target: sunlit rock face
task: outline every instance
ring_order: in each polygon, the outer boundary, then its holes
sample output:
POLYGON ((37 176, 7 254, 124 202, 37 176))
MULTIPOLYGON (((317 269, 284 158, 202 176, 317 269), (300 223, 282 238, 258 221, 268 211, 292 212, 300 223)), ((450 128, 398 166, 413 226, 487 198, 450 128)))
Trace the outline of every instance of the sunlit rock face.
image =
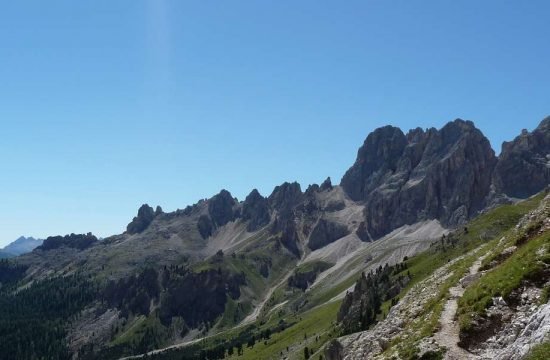
POLYGON ((403 225, 429 219, 439 219, 445 226, 453 226, 464 222, 483 208, 491 186, 491 179, 497 160, 488 140, 471 122, 458 119, 449 123, 439 130, 432 128, 425 131, 419 128, 412 130, 405 135, 399 128, 388 126, 376 130, 368 136, 363 145, 359 150, 356 162, 346 173, 340 183, 351 199, 365 203, 365 229, 372 238, 378 238, 403 225))

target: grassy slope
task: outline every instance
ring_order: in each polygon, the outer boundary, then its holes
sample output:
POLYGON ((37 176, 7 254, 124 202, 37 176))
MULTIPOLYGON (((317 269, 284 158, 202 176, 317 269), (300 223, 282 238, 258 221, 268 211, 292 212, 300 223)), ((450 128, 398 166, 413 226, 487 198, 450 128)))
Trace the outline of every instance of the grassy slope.
MULTIPOLYGON (((541 194, 530 199, 514 205, 504 205, 496 208, 472 220, 467 226, 467 231, 462 231, 458 236, 458 241, 455 246, 439 244, 423 253, 413 257, 407 261, 408 269, 412 275, 412 281, 401 293, 399 297, 404 296, 409 289, 417 283, 427 277, 450 260, 465 254, 481 245, 486 244, 476 255, 466 257, 454 264, 451 268, 452 275, 441 286, 437 295, 426 304, 420 317, 409 326, 415 336, 404 338, 396 338, 391 347, 397 348, 401 356, 406 359, 414 357, 417 350, 416 346, 419 340, 425 337, 430 336, 437 330, 440 316, 450 288, 463 276, 474 261, 480 256, 496 246, 501 237, 509 233, 521 218, 530 211, 537 207, 544 195, 541 194)), ((385 311, 389 306, 385 304, 385 311)))
MULTIPOLYGON (((437 329, 439 317, 448 294, 448 289, 455 284, 465 273, 471 265, 479 256, 495 246, 499 239, 514 227, 521 217, 538 205, 542 197, 542 195, 515 205, 504 205, 478 217, 469 223, 466 231, 461 231, 456 245, 439 245, 407 260, 407 270, 412 276, 412 282, 400 293, 401 297, 413 286, 427 277, 450 260, 465 254, 481 245, 486 244, 479 253, 466 257, 451 267, 452 276, 448 279, 439 290, 439 294, 425 306, 423 319, 416 324, 418 337, 401 344, 396 343, 401 349, 401 353, 407 357, 410 349, 414 349, 414 343, 423 337, 429 336, 437 329)), ((265 344, 258 344, 252 349, 246 349, 244 357, 252 359, 262 358, 278 358, 282 350, 284 356, 299 359, 303 358, 303 349, 306 345, 311 349, 317 350, 327 341, 337 336, 337 331, 332 324, 340 305, 340 301, 317 307, 303 314, 296 325, 275 336, 265 344), (305 343, 303 333, 314 334, 323 334, 319 341, 305 343), (285 352, 288 345, 290 353, 285 352), (314 320, 319 317, 319 321, 314 320)), ((326 301, 352 285, 359 276, 359 272, 327 292, 307 294, 313 303, 323 303, 319 300, 326 301)))
POLYGON ((272 335, 270 339, 265 342, 259 342, 252 348, 245 348, 243 356, 235 356, 231 358, 248 359, 278 359, 281 353, 291 359, 301 359, 305 345, 310 349, 317 350, 328 340, 336 336, 337 332, 334 326, 336 315, 341 302, 334 302, 310 310, 302 314, 289 317, 286 321, 298 321, 295 325, 280 333, 272 335))
POLYGON ((526 360, 547 360, 549 356, 550 352, 550 342, 547 342, 540 344, 533 348, 529 353, 525 359, 526 360))
POLYGON ((523 281, 527 279, 536 280, 539 274, 550 262, 550 257, 549 253, 550 245, 550 233, 547 232, 530 240, 522 246, 511 256, 469 287, 459 301, 459 307, 458 312, 461 331, 469 331, 475 314, 480 315, 484 315, 486 309, 493 303, 492 298, 500 296, 507 300, 512 291, 520 287, 523 281))

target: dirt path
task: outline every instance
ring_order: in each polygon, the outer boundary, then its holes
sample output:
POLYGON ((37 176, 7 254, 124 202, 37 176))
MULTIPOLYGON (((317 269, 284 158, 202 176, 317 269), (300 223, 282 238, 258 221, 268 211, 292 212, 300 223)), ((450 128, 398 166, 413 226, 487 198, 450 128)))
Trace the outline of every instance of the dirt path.
POLYGON ((146 353, 137 355, 133 355, 125 357, 120 358, 119 360, 124 360, 139 359, 148 356, 161 353, 167 350, 175 349, 184 347, 210 338, 216 336, 220 335, 233 329, 229 329, 219 333, 188 341, 183 342, 162 348, 150 351, 146 353))
MULTIPOLYGON (((269 300, 273 294, 275 290, 288 281, 288 279, 300 265, 304 262, 305 258, 301 258, 296 264, 294 268, 291 268, 279 282, 270 288, 266 294, 261 302, 256 306, 251 314, 250 314, 237 325, 242 326, 249 324, 253 322, 257 319, 265 305, 269 300)), ((301 251, 304 251, 303 247, 301 251)))
MULTIPOLYGON (((294 273, 294 268, 286 274, 279 282, 270 288, 266 294, 261 302, 254 308, 253 312, 244 319, 241 322, 238 326, 242 326, 253 322, 257 319, 266 303, 267 303, 273 294, 275 290, 288 281, 288 278, 294 273)), ((301 262, 300 262, 295 266, 298 267, 301 262)))
MULTIPOLYGON (((434 336, 434 338, 439 345, 446 348, 445 359, 450 360, 477 359, 481 358, 458 346, 459 338, 459 324, 455 319, 458 306, 458 299, 463 295, 465 290, 459 281, 457 285, 449 289, 450 297, 446 303, 440 318, 440 329, 434 336)), ((484 255, 476 260, 469 269, 469 275, 476 275, 479 271, 482 262, 486 255, 484 255)))

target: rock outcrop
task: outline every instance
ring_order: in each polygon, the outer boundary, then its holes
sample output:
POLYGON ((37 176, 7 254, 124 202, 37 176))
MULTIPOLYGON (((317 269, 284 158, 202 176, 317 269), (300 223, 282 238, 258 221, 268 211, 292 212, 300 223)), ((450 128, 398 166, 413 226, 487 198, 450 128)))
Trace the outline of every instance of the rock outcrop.
POLYGON ((218 194, 207 200, 207 211, 199 216, 197 223, 197 229, 203 239, 205 239, 212 235, 215 230, 240 217, 238 202, 228 191, 223 189, 218 194))
POLYGON ((353 200, 365 202, 365 232, 376 239, 401 226, 429 219, 439 219, 446 227, 462 223, 483 209, 491 184, 491 178, 497 159, 488 141, 472 122, 458 119, 449 123, 439 130, 433 128, 426 131, 418 128, 410 131, 406 136, 399 128, 388 126, 380 128, 369 135, 359 150, 356 162, 344 175, 341 184, 345 191, 353 200))
POLYGON ((517 137, 512 141, 503 143, 501 152, 498 163, 495 168, 494 179, 495 186, 498 191, 515 198, 526 198, 544 189, 550 182, 550 117, 546 117, 534 131, 530 132, 525 130, 517 137))
POLYGON ((208 212, 214 226, 218 227, 222 226, 235 219, 235 213, 233 208, 236 204, 236 201, 227 190, 221 190, 220 193, 214 196, 209 200, 208 205, 208 212))
POLYGON ((254 231, 266 225, 270 222, 270 216, 268 200, 259 193, 257 189, 253 189, 251 193, 247 196, 243 203, 242 210, 242 220, 248 221, 247 228, 248 231, 254 231))
POLYGON ((298 205, 304 199, 304 195, 301 190, 300 184, 296 182, 290 183, 286 182, 279 186, 276 186, 272 193, 268 198, 268 202, 270 206, 276 213, 276 217, 271 228, 271 232, 275 234, 281 234, 280 241, 288 250, 298 257, 300 256, 300 252, 298 244, 299 240, 295 219, 294 207, 298 205))
POLYGON ((286 182, 281 185, 275 187, 272 193, 268 198, 269 205, 274 209, 281 213, 290 212, 294 206, 301 202, 303 198, 303 194, 301 190, 300 184, 296 182, 290 183, 286 182))
POLYGON ((132 222, 127 225, 127 232, 130 234, 135 234, 143 232, 151 223, 155 217, 156 214, 152 207, 147 204, 143 204, 138 210, 137 216, 133 218, 132 222))
POLYGON ((51 236, 44 240, 42 245, 37 247, 36 249, 47 251, 57 249, 61 247, 73 248, 79 250, 83 250, 91 246, 99 240, 91 233, 85 234, 73 234, 62 236, 51 236))
POLYGON ((197 228, 202 238, 205 239, 212 235, 214 228, 211 220, 209 216, 205 215, 201 215, 198 220, 197 223, 197 228))
POLYGON ((316 226, 313 229, 309 238, 308 246, 311 250, 315 250, 323 247, 349 234, 348 228, 344 225, 329 221, 325 219, 320 219, 316 226))
POLYGON ((356 201, 366 200, 371 192, 382 184, 386 182, 388 178, 396 172, 397 168, 397 164, 407 144, 407 140, 401 129, 391 126, 387 126, 377 129, 368 135, 363 145, 358 151, 357 158, 355 164, 347 171, 342 179, 341 184, 344 189, 351 198, 356 201))
POLYGON ((333 189, 333 184, 332 186, 331 178, 329 177, 327 177, 320 186, 320 190, 323 191, 328 191, 333 189))

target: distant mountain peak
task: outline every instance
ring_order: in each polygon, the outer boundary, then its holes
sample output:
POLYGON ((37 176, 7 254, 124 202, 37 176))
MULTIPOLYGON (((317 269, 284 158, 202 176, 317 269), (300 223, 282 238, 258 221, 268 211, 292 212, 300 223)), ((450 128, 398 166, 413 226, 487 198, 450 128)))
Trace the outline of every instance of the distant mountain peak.
POLYGON ((9 244, 1 250, 5 253, 11 254, 17 256, 26 253, 30 252, 42 244, 43 240, 39 239, 35 239, 34 237, 30 237, 20 236, 19 238, 9 244))

